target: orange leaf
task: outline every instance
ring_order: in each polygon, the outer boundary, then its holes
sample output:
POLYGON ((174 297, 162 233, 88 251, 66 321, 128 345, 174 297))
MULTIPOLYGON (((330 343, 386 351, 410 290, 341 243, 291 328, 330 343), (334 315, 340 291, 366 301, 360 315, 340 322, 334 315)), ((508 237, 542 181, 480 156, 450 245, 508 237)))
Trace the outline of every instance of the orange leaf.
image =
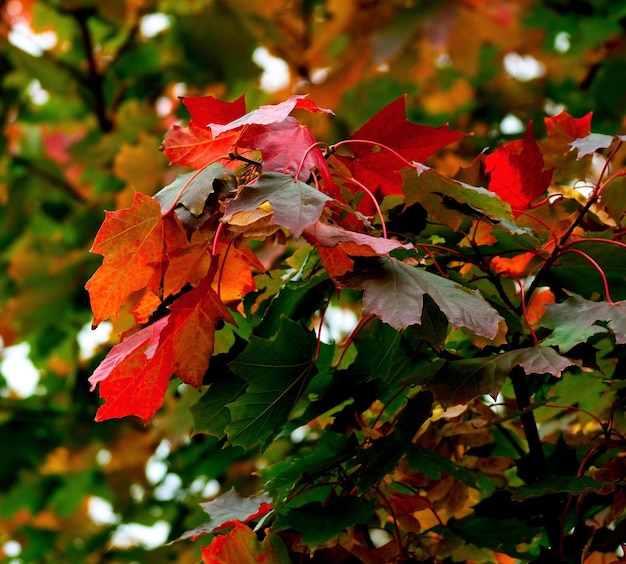
POLYGON ((555 296, 549 288, 543 288, 534 293, 533 294, 527 309, 527 314, 528 322, 532 325, 538 322, 542 317, 545 312, 547 304, 555 303, 555 296))
POLYGON ((202 385, 202 381, 209 365, 209 361, 214 349, 214 337, 216 325, 220 319, 235 324, 234 320, 222 301, 211 287, 212 272, 194 289, 177 299, 170 308, 171 312, 170 320, 163 333, 164 346, 173 346, 174 356, 174 371, 178 377, 186 383, 198 388, 202 385))
POLYGON ((224 303, 238 302, 248 293, 257 289, 251 271, 265 272, 265 268, 252 251, 247 247, 236 248, 233 244, 228 249, 228 244, 222 243, 218 245, 219 251, 219 274, 215 279, 212 287, 217 292, 224 303))
POLYGON ((284 561, 275 548, 268 537, 261 544, 257 539, 256 534, 248 527, 239 521, 235 521, 235 525, 232 531, 225 535, 215 537, 208 547, 201 547, 203 564, 230 564, 234 563, 241 564, 279 564, 284 561))
MULTIPOLYGON (((152 197, 136 192, 132 207, 112 212, 106 212, 106 217, 95 239, 91 252, 102 254, 105 258, 101 266, 87 283, 86 288, 90 295, 92 309, 94 316, 93 327, 97 325, 106 318, 117 315, 121 307, 133 293, 140 291, 160 297, 161 290, 162 271, 166 262, 166 246, 171 250, 187 246, 185 234, 180 224, 171 216, 162 218, 160 206, 152 197)), ((145 321, 146 312, 141 308, 140 319, 145 321)))
POLYGON ((222 159, 227 159, 239 135, 239 131, 228 131, 215 138, 209 129, 190 124, 186 129, 176 125, 168 133, 163 142, 163 150, 172 164, 180 164, 189 166, 195 169, 199 169, 212 162, 222 159))
POLYGON ((495 272, 505 274, 509 274, 516 277, 522 276, 525 272, 527 266, 534 256, 533 252, 527 252, 510 258, 498 256, 492 258, 491 263, 490 263, 495 272))

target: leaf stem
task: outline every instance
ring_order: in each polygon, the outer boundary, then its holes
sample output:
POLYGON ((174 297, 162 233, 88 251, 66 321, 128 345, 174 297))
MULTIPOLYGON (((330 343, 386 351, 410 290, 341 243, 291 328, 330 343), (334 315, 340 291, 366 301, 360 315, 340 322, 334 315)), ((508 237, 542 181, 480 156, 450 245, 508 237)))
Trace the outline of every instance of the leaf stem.
POLYGON ((333 153, 340 147, 344 145, 348 145, 352 143, 360 143, 370 145, 388 151, 401 160, 408 166, 416 170, 420 170, 420 168, 415 162, 409 161, 396 151, 392 149, 386 145, 374 141, 363 139, 348 139, 329 146, 330 152, 333 153))
POLYGON ((345 180, 353 183, 363 190, 368 196, 372 201, 381 222, 381 227, 383 238, 387 239, 388 238, 386 226, 383 216, 382 211, 374 195, 364 184, 352 177, 340 176, 345 180))
POLYGON ((615 303, 612 299, 610 293, 608 282, 606 275, 599 264, 591 257, 579 249, 567 248, 560 252, 559 256, 568 253, 574 253, 579 255, 583 257, 590 262, 599 273, 601 277, 603 284, 607 303, 610 305, 615 305, 615 303))

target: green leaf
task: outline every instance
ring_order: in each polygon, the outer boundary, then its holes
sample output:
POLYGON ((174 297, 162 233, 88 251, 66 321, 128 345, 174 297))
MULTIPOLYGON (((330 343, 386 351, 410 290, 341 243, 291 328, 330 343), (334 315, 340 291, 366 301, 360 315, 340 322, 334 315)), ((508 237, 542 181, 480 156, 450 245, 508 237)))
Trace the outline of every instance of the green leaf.
POLYGON ((324 505, 320 503, 311 503, 299 508, 290 509, 283 514, 280 514, 274 527, 276 531, 290 529, 296 530, 300 535, 302 542, 313 550, 332 538, 347 527, 357 524, 370 522, 373 516, 374 503, 359 497, 345 496, 334 500, 324 505))
POLYGON ((209 388, 196 403, 190 409, 194 423, 194 434, 205 433, 216 437, 220 439, 224 436, 225 430, 231 420, 230 410, 225 405, 236 400, 244 391, 246 387, 246 382, 234 374, 230 373, 220 375, 211 383, 209 388))
POLYGON ((417 445, 411 445, 407 451, 407 460, 410 467, 420 470, 428 476, 436 480, 441 479, 441 470, 470 487, 477 488, 477 483, 474 474, 462 466, 443 456, 429 449, 424 448, 417 445))
POLYGON ((214 163, 209 166, 198 171, 178 175, 173 182, 160 190, 154 197, 159 202, 162 212, 169 210, 178 203, 183 205, 196 217, 200 216, 204 210, 207 198, 215 191, 216 186, 222 186, 221 190, 234 189, 234 173, 219 163, 214 163))
POLYGON ((488 222, 497 224, 501 223, 513 232, 522 232, 520 228, 516 226, 510 205, 485 188, 472 186, 446 177, 432 169, 424 170, 416 174, 413 169, 403 169, 403 188, 406 198, 405 207, 418 203, 426 209, 429 216, 434 218, 443 225, 458 230, 467 218, 480 219, 488 222))
POLYGON ((566 352, 578 344, 584 342, 593 335, 607 332, 606 328, 596 324, 599 321, 606 322, 615 335, 616 344, 626 344, 626 301, 613 303, 603 302, 593 302, 573 293, 565 302, 558 304, 549 304, 544 315, 541 320, 541 325, 553 329, 553 333, 541 344, 548 346, 558 346, 562 352, 566 352))
POLYGON ((231 421, 226 430, 229 442, 234 445, 240 445, 247 449, 258 443, 263 447, 279 432, 315 371, 313 361, 315 354, 315 334, 305 330, 300 324, 284 318, 283 324, 276 336, 270 340, 253 336, 243 352, 228 365, 232 371, 246 381, 248 386, 244 394, 236 400, 227 405, 231 415, 231 421))
POLYGON ((268 489, 288 487, 297 483, 305 474, 309 478, 313 478, 323 473, 330 471, 348 457, 354 450, 356 446, 356 441, 353 435, 347 436, 324 429, 318 442, 312 445, 301 447, 296 454, 278 462, 269 467, 260 470, 260 475, 268 481, 268 489))
POLYGON ((521 366, 527 374, 550 374, 554 376, 560 376, 561 372, 570 366, 579 365, 578 362, 561 356, 553 349, 546 347, 531 347, 511 351, 488 357, 481 357, 448 362, 445 370, 441 370, 427 385, 429 389, 433 391, 438 401, 444 405, 454 405, 468 402, 472 398, 482 395, 489 394, 495 399, 508 375, 515 366, 521 366))
POLYGON ((602 482, 595 480, 588 476, 551 476, 549 478, 513 489, 513 500, 521 501, 529 498, 540 497, 557 493, 567 493, 575 496, 590 492, 600 492, 603 488, 614 485, 609 482, 602 482))
POLYGON ((228 222, 236 212, 252 211, 266 202, 270 203, 273 213, 273 223, 287 228, 294 237, 299 237, 304 229, 317 221, 321 215, 326 202, 332 198, 304 183, 297 180, 292 176, 274 172, 268 172, 262 174, 254 184, 244 186, 235 199, 227 203, 223 221, 228 222))
POLYGON ((422 268, 411 266, 392 257, 360 258, 354 271, 341 278, 340 283, 345 286, 364 290, 363 307, 365 313, 372 313, 399 331, 413 324, 421 324, 424 294, 428 294, 455 328, 465 327, 478 335, 491 339, 497 335, 501 317, 483 298, 480 293, 429 272, 422 268))
POLYGON ((355 462, 361 465, 360 474, 355 482, 360 494, 364 494, 395 468, 400 458, 404 453, 407 446, 401 443, 392 435, 388 435, 372 442, 370 446, 359 450, 355 462))

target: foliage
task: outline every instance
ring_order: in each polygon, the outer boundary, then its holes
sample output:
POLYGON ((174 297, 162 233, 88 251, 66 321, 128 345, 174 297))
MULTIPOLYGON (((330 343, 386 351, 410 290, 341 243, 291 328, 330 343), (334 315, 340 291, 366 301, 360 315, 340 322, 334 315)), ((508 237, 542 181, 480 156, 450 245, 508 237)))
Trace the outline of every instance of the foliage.
POLYGON ((611 86, 624 74, 620 33, 624 14, 612 4, 508 3, 292 2, 187 2, 12 2, 2 6, 2 36, 13 35, 0 49, 3 123, 1 170, 2 305, 0 333, 6 346, 26 341, 41 375, 37 393, 24 398, 1 388, 0 543, 15 539, 22 546, 18 561, 241 561, 366 561, 616 561, 624 535, 624 455, 623 348, 626 338, 624 160, 621 92, 611 86), (249 88, 260 77, 251 55, 260 43, 288 63, 291 83, 274 95, 249 88), (125 523, 166 524, 173 542, 149 553, 120 537, 125 523), (545 75, 526 83, 506 73, 502 61, 514 54, 532 55, 546 67, 545 75), (17 24, 55 33, 55 45, 33 56, 16 45, 17 24), (107 319, 113 336, 95 354, 80 356, 76 336, 86 324, 103 325, 107 319), (168 28, 153 36, 141 26, 157 11, 169 14, 168 28), (117 513, 107 522, 95 522, 91 503, 108 499, 117 513), (356 322, 347 332, 322 339, 338 312, 356 322), (512 140, 498 127, 506 114, 529 124, 512 140), (569 112, 550 110, 563 102, 569 112))

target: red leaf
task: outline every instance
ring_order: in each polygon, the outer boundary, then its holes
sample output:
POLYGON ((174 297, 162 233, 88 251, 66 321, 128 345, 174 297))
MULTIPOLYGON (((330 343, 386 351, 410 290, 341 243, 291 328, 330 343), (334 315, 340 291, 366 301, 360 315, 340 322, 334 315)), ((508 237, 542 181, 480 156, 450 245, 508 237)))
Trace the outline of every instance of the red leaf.
POLYGON ((529 123, 524 137, 520 140, 515 140, 497 148, 494 152, 485 158, 486 172, 491 173, 489 189, 511 205, 513 213, 516 217, 523 211, 529 208, 531 203, 545 194, 552 177, 552 170, 545 171, 543 158, 538 145, 532 134, 531 123, 529 123))
POLYGON ((171 347, 159 346, 162 333, 169 321, 169 317, 165 317, 155 323, 138 331, 114 347, 89 379, 93 390, 98 383, 100 387, 99 392, 105 402, 96 413, 96 422, 131 415, 139 416, 146 424, 162 404, 169 380, 173 370, 173 352, 171 347))
POLYGON ((170 308, 171 312, 167 326, 163 331, 162 346, 172 347, 174 352, 173 371, 184 382, 197 388, 201 387, 203 378, 209 366, 209 361, 214 349, 214 337, 216 325, 219 320, 224 320, 234 324, 232 316, 211 286, 213 276, 212 272, 194 289, 177 299, 170 308))
POLYGON ((166 250, 184 248, 188 244, 183 229, 173 216, 162 218, 159 204, 152 198, 139 192, 135 194, 132 207, 113 212, 106 212, 106 216, 90 251, 101 254, 105 257, 101 266, 87 283, 86 287, 90 295, 95 327, 104 319, 118 314, 121 307, 135 291, 150 292, 152 296, 160 296, 162 271, 166 263, 166 250))
POLYGON ((210 123, 221 124, 225 124, 241 117, 246 113, 244 95, 233 102, 225 102, 211 96, 191 97, 184 97, 182 101, 190 113, 191 119, 189 124, 204 128, 210 123))
POLYGON ((210 130, 190 124, 186 129, 176 125, 168 132, 163 143, 163 151, 169 159, 172 164, 179 164, 189 166, 195 169, 199 169, 208 164, 220 159, 226 159, 234 146, 239 133, 232 131, 215 139, 210 130))
POLYGON ((591 133, 591 127, 592 111, 580 118, 574 118, 566 112, 563 111, 555 116, 544 119, 548 135, 551 139, 558 140, 564 140, 569 142, 575 139, 585 137, 591 133))
POLYGON ((260 125, 267 125, 281 122, 287 118, 294 109, 304 109, 310 112, 316 112, 333 113, 331 110, 320 108, 307 99, 305 95, 295 95, 289 97, 287 100, 279 104, 262 106, 237 119, 225 124, 222 122, 213 123, 208 125, 214 136, 217 136, 224 132, 241 128, 242 126, 255 124, 260 125))
POLYGON ((262 272, 266 269, 254 253, 246 245, 240 248, 223 243, 218 246, 219 261, 218 268, 218 275, 214 279, 212 287, 224 303, 240 302, 247 293, 257 290, 251 270, 262 272))
POLYGON ((274 535, 268 536, 261 544, 257 539, 256 535, 250 528, 236 520, 233 530, 226 535, 216 536, 208 547, 201 547, 203 564, 230 564, 234 563, 241 564, 279 564, 285 561, 282 554, 278 553, 270 541, 274 535))
MULTIPOLYGON (((408 161, 424 162, 432 153, 465 136, 465 134, 448 130, 446 126, 436 128, 410 123, 406 118, 405 105, 407 96, 403 96, 382 109, 369 121, 351 136, 351 140, 369 140, 392 149, 408 161)), ((361 143, 350 143, 353 156, 349 157, 339 155, 335 156, 348 167, 355 179, 364 184, 376 194, 382 196, 402 193, 402 180, 397 171, 407 166, 405 161, 384 148, 361 143)), ((365 198, 362 203, 368 208, 367 214, 374 210, 365 198)))
POLYGON ((237 146, 260 150, 263 157, 263 170, 267 172, 271 171, 297 176, 298 180, 307 181, 313 169, 317 169, 318 173, 329 186, 333 184, 328 165, 309 128, 301 124, 294 118, 288 117, 282 122, 263 126, 259 125, 252 125, 243 132, 237 146))

